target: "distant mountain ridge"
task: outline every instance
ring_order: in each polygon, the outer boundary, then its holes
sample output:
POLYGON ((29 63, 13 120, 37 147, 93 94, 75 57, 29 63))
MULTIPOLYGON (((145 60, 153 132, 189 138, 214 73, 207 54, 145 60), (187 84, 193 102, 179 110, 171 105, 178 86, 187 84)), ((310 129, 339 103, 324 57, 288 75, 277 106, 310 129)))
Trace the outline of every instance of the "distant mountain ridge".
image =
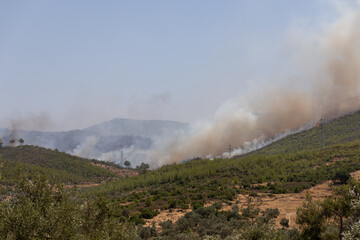
POLYGON ((175 131, 183 130, 187 130, 189 126, 187 123, 177 122, 178 121, 158 120, 141 120, 118 118, 116 118, 109 121, 94 125, 89 127, 82 130, 107 136, 114 135, 132 135, 146 137, 151 137, 158 136, 166 134, 171 134, 175 131))
MULTIPOLYGON (((188 123, 183 123, 174 121, 158 120, 141 120, 116 118, 109 121, 104 122, 79 130, 52 132, 31 131, 21 130, 0 129, 0 137, 3 139, 4 145, 8 145, 11 138, 17 139, 22 138, 25 140, 25 144, 34 145, 54 149, 87 158, 96 158, 104 160, 108 160, 117 162, 124 161, 125 158, 130 159, 134 153, 145 151, 151 148, 156 138, 166 137, 181 131, 187 131, 189 127, 188 123)), ((137 159, 143 158, 145 156, 137 156, 137 159)))

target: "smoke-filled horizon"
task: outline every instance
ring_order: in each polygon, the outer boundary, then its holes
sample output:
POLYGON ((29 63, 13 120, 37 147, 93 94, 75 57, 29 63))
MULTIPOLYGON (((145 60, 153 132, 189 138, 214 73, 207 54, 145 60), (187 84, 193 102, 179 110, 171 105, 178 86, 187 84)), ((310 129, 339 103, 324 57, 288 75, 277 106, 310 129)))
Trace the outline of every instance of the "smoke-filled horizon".
POLYGON ((216 111, 227 101, 253 92, 249 89, 277 84, 285 79, 282 75, 299 74, 291 62, 286 44, 288 32, 305 25, 314 31, 320 23, 332 21, 338 15, 332 6, 343 2, 353 6, 355 1, 316 0, 292 1, 283 0, 235 1, 220 2, 215 0, 194 2, 186 0, 178 2, 159 1, 155 2, 144 1, 140 4, 130 1, 107 4, 95 1, 57 1, 44 3, 36 0, 15 2, 9 1, 0 3, 0 53, 0 97, 3 104, 0 116, 0 127, 9 127, 10 120, 19 119, 23 122, 22 126, 28 130, 57 131, 80 129, 115 118, 175 120, 185 122, 213 119, 216 111))
MULTIPOLYGON (((225 156, 229 143, 235 149, 232 154, 240 154, 268 143, 287 134, 307 127, 323 118, 332 118, 360 109, 359 89, 360 85, 360 17, 358 0, 304 1, 290 2, 281 0, 271 2, 261 1, 231 1, 224 3, 208 1, 206 5, 199 2, 195 4, 184 1, 180 3, 147 3, 142 6, 131 3, 116 3, 114 7, 88 2, 85 8, 79 3, 74 3, 74 9, 68 9, 68 2, 50 2, 46 5, 26 4, 20 7, 7 3, 0 11, 10 10, 0 16, 6 20, 0 27, 3 38, 0 42, 0 78, 4 80, 0 89, 0 95, 10 104, 5 104, 0 115, 0 126, 12 129, 12 134, 21 129, 46 131, 80 129, 115 118, 162 119, 190 122, 189 128, 175 130, 171 133, 154 135, 146 148, 137 148, 130 144, 122 148, 100 151, 103 133, 96 135, 84 134, 81 139, 72 138, 73 142, 68 152, 82 156, 118 162, 125 155, 135 161, 148 161, 154 166, 177 162, 196 157, 208 157, 225 156), (58 10, 67 8, 68 18, 64 19, 58 10)), ((150 140, 140 138, 141 145, 150 140)))
POLYGON ((309 41, 296 50, 300 69, 303 68, 304 77, 296 80, 308 85, 304 90, 299 90, 290 86, 276 86, 269 88, 259 89, 252 93, 250 103, 246 104, 235 102, 230 102, 221 107, 216 113, 213 121, 205 123, 194 125, 190 132, 177 138, 160 151, 156 150, 153 155, 159 165, 177 162, 195 157, 211 157, 222 156, 229 144, 240 149, 235 153, 240 153, 247 148, 253 148, 265 142, 318 121, 322 118, 327 119, 337 117, 360 109, 360 9, 343 9, 342 14, 332 23, 324 26, 317 34, 306 32, 302 39, 297 39, 298 43, 309 41))

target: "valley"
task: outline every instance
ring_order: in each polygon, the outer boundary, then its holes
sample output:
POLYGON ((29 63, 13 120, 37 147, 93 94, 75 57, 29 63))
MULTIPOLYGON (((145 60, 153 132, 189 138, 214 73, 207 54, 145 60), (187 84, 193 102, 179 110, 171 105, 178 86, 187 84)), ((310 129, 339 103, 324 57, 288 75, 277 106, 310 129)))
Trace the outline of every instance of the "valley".
POLYGON ((200 225, 182 225, 193 218, 198 218, 199 224, 217 217, 223 224, 218 233, 222 236, 229 236, 247 222, 254 227, 261 223, 288 234, 284 229, 283 221, 287 220, 288 228, 304 229, 304 225, 297 221, 297 210, 303 207, 309 193, 313 202, 322 202, 333 196, 335 189, 342 186, 340 177, 350 173, 355 182, 360 179, 360 135, 355 125, 360 122, 360 114, 356 112, 325 123, 321 129, 316 127, 291 135, 251 153, 231 158, 195 159, 183 163, 166 165, 154 170, 143 168, 124 168, 115 163, 80 158, 60 151, 27 145, 14 147, 4 147, 0 149, 1 175, 1 195, 4 203, 9 204, 16 200, 19 177, 31 180, 43 176, 49 184, 63 184, 67 190, 80 201, 105 201, 105 205, 114 220, 119 219, 126 224, 135 224, 141 239, 168 239, 188 231, 203 235, 200 225), (321 131, 327 132, 324 146, 316 145, 323 133, 321 131), (151 238, 151 237, 163 235, 165 238, 151 238), (254 211, 248 217, 247 211, 254 211), (228 229, 226 233, 221 230, 228 229))

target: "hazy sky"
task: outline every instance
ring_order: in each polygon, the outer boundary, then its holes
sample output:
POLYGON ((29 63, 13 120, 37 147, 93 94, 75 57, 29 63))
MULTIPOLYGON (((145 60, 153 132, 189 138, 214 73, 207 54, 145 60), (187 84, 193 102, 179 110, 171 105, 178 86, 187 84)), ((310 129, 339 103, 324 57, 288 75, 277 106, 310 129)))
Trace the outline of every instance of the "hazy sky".
MULTIPOLYGON (((0 1, 0 98, 1 102, 0 125, 5 128, 9 119, 18 118, 39 121, 47 129, 59 130, 84 127, 117 117, 144 119, 164 119, 190 122, 213 117, 216 110, 228 100, 240 97, 251 90, 278 83, 279 76, 300 74, 298 70, 293 68, 290 60, 292 46, 289 42, 289 34, 299 27, 310 28, 332 20, 335 16, 333 5, 342 1, 308 0, 295 1, 283 0, 185 1, 88 1, 0 1)), ((29 127, 42 128, 35 124, 29 127)))

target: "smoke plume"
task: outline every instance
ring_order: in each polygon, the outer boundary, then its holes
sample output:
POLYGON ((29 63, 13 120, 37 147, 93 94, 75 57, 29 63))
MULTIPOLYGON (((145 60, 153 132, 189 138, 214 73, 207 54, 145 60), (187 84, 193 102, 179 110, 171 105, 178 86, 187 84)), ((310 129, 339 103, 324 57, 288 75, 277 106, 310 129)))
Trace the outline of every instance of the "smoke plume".
POLYGON ((359 89, 360 85, 360 11, 356 9, 343 12, 335 22, 322 29, 314 36, 307 36, 311 41, 298 50, 297 58, 299 67, 304 71, 302 79, 296 79, 307 85, 305 89, 300 90, 289 87, 273 87, 254 93, 254 99, 250 99, 248 105, 230 101, 217 111, 213 120, 209 122, 194 124, 189 133, 185 133, 173 140, 164 147, 150 153, 156 161, 155 165, 161 165, 195 157, 220 156, 227 150, 229 144, 238 148, 237 153, 243 152, 247 149, 254 149, 280 136, 310 124, 317 122, 321 118, 333 118, 360 109, 359 89))
POLYGON ((17 140, 20 138, 25 138, 19 133, 23 130, 45 131, 53 127, 55 125, 54 124, 49 114, 45 112, 40 112, 38 113, 18 114, 14 114, 11 118, 4 120, 3 124, 8 126, 9 131, 7 135, 7 136, 4 137, 8 140, 17 140))

